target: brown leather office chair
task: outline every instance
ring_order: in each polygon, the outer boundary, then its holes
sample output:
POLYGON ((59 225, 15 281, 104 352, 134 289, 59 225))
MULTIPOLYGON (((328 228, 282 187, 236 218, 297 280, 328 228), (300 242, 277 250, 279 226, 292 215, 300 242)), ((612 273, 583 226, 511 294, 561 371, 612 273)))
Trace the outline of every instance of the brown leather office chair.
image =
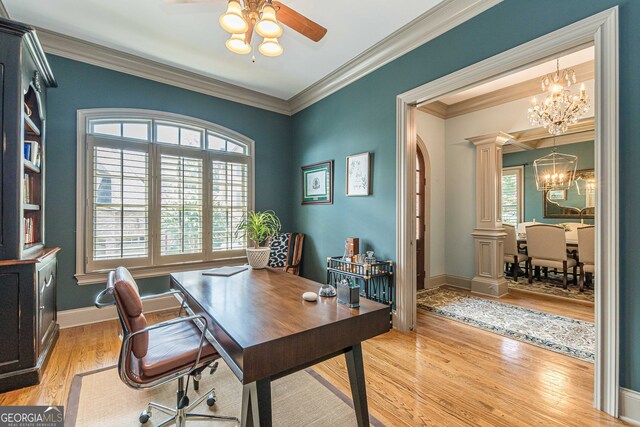
MULTIPOLYGON (((215 388, 203 394, 190 404, 187 396, 189 380, 193 379, 194 389, 198 390, 202 371, 211 366, 211 374, 216 370, 219 354, 205 338, 207 319, 200 315, 184 316, 148 326, 143 311, 143 300, 160 296, 140 297, 136 282, 126 268, 118 267, 115 271, 110 272, 106 289, 97 296, 95 304, 100 308, 115 304, 123 331, 123 339, 118 367, 119 376, 126 385, 135 389, 147 389, 157 387, 178 379, 177 403, 175 409, 151 401, 139 417, 140 423, 145 424, 152 415, 152 408, 167 414, 171 417, 156 426, 164 426, 175 424, 182 427, 188 418, 239 422, 237 418, 206 414, 194 414, 190 412, 207 398, 207 406, 215 405, 215 388), (108 302, 102 301, 106 295, 111 295, 114 301, 108 302), (196 322, 202 327, 201 331, 196 322)), ((183 294, 179 315, 184 311, 186 302, 183 294)), ((172 294, 180 294, 180 291, 171 291, 172 294)))

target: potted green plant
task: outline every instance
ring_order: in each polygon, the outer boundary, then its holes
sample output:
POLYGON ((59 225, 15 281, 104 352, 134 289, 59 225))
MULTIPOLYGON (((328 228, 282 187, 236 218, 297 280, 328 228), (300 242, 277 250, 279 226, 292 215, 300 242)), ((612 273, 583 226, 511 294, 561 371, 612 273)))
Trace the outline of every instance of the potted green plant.
POLYGON ((281 223, 275 212, 270 210, 261 212, 249 211, 246 216, 236 228, 235 232, 236 238, 246 238, 252 242, 253 247, 247 247, 246 250, 248 262, 251 267, 255 269, 262 269, 266 267, 268 263, 270 254, 270 247, 260 247, 271 238, 278 234, 281 228, 281 223))

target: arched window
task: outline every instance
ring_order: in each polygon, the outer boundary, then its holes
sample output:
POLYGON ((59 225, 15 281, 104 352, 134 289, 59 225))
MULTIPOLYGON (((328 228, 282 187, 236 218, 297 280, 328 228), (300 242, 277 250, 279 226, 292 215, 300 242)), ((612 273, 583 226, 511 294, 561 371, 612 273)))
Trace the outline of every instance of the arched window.
POLYGON ((78 226, 78 247, 77 276, 80 283, 91 283, 103 280, 105 271, 121 265, 128 267, 143 277, 157 275, 176 270, 177 265, 187 265, 192 269, 198 264, 243 257, 246 240, 235 238, 234 229, 253 205, 253 141, 233 131, 201 120, 174 114, 146 110, 82 110, 78 112, 78 226))

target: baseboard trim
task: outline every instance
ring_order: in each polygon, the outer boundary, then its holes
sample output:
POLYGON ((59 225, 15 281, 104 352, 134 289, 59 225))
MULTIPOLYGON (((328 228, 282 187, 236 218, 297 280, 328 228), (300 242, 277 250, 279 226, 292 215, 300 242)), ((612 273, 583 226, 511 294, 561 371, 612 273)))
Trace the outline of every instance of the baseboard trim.
POLYGON ((445 284, 446 284, 446 274, 443 274, 435 276, 429 278, 427 285, 424 289, 432 289, 437 288, 445 284))
MULTIPOLYGON (((96 307, 89 307, 60 311, 57 314, 58 323, 61 329, 63 329, 106 321, 113 320, 118 318, 115 306, 99 309, 96 307)), ((176 298, 172 295, 169 295, 145 301, 143 304, 146 313, 164 310, 174 308, 178 308, 179 304, 176 298)))
POLYGON ((445 283, 444 284, 455 287, 467 290, 471 290, 471 285, 472 279, 453 275, 446 275, 445 283))
POLYGON ((619 400, 620 408, 620 419, 632 425, 640 426, 640 392, 624 388, 620 388, 620 395, 619 400))

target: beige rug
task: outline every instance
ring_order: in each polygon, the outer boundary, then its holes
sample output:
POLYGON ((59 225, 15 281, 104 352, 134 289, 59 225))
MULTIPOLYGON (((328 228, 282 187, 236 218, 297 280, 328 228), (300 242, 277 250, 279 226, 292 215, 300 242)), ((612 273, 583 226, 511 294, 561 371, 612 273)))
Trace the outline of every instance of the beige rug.
MULTIPOLYGON (((156 389, 139 391, 128 388, 119 379, 117 369, 115 367, 78 375, 74 378, 67 404, 64 426, 91 427, 140 426, 137 418, 150 400, 175 408, 176 400, 175 395, 177 382, 170 383, 156 389)), ((352 400, 342 393, 312 370, 306 369, 272 382, 273 425, 290 427, 299 426, 357 426, 352 400)), ((242 386, 226 364, 221 361, 218 371, 213 375, 204 375, 198 392, 194 392, 190 386, 189 395, 191 401, 212 387, 216 388, 217 403, 211 409, 204 402, 193 412, 218 414, 241 417, 242 386)), ((156 410, 145 427, 151 427, 160 423, 166 419, 166 415, 156 410)), ((188 425, 211 425, 210 421, 189 420, 188 425)), ((235 422, 216 422, 214 425, 233 426, 235 422)), ((371 417, 371 426, 382 426, 383 424, 371 417)))

